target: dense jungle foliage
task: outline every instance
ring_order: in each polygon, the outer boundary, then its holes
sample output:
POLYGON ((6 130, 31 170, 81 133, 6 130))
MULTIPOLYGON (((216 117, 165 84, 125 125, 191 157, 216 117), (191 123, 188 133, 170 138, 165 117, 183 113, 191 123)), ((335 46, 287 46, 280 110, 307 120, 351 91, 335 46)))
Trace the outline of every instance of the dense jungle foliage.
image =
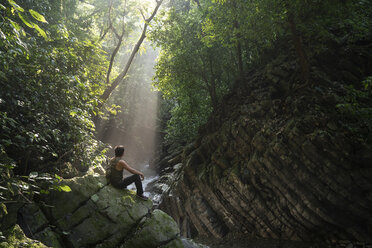
POLYGON ((312 0, 307 1, 267 0, 196 0, 192 1, 172 1, 159 18, 151 32, 151 39, 162 49, 156 67, 155 85, 172 104, 171 118, 168 124, 168 139, 181 142, 190 141, 197 133, 198 127, 205 122, 209 115, 214 112, 221 102, 223 97, 233 86, 234 81, 242 78, 251 70, 273 59, 280 53, 295 54, 303 79, 307 80, 311 73, 311 65, 314 57, 331 47, 351 46, 354 42, 366 40, 371 36, 372 27, 371 8, 371 1, 344 1, 328 0, 324 1, 312 0), (290 43, 291 50, 281 51, 280 43, 285 44, 290 43))
MULTIPOLYGON (((155 68, 154 86, 164 98, 160 105, 159 126, 167 122, 166 137, 168 142, 186 143, 196 136, 198 129, 223 102, 223 97, 234 87, 234 83, 245 77, 250 70, 272 59, 275 52, 291 53, 295 55, 304 82, 311 76, 312 59, 331 46, 337 47, 341 44, 346 48, 371 37, 372 25, 372 2, 368 0, 349 1, 331 0, 251 0, 172 0, 164 2, 159 11, 162 1, 98 0, 79 1, 75 0, 1 0, 0 5, 0 191, 0 202, 9 202, 18 197, 24 198, 40 191, 34 180, 58 181, 59 176, 49 176, 62 173, 63 168, 70 166, 84 172, 104 159, 106 145, 96 138, 98 125, 104 130, 115 128, 128 132, 127 123, 139 123, 146 122, 145 118, 137 122, 131 120, 131 106, 138 106, 142 102, 136 91, 152 73, 143 67, 146 63, 142 58, 134 59, 138 51, 142 53, 149 44, 142 44, 147 34, 160 53, 155 68), (277 51, 282 43, 291 44, 289 51, 277 51)), ((338 107, 345 111, 360 112, 359 101, 371 87, 371 79, 366 79, 366 89, 356 84, 353 92, 358 95, 338 107)), ((370 118, 370 109, 362 107, 365 113, 357 118, 370 118)))
MULTIPOLYGON (((107 146, 96 138, 94 122, 118 111, 116 105, 104 104, 109 96, 102 96, 116 78, 120 84, 126 74, 119 78, 121 72, 130 51, 136 42, 143 25, 149 24, 143 19, 149 16, 153 10, 153 4, 140 4, 135 1, 49 1, 7 0, 0 3, 0 112, 0 199, 2 203, 31 199, 33 194, 46 193, 49 188, 39 188, 37 181, 58 182, 64 170, 83 171, 102 162, 107 146)), ((139 47, 133 50, 133 56, 137 53, 139 47)), ((57 190, 69 190, 60 186, 57 190)))
MULTIPOLYGON (((20 2, 8 1, 1 4, 1 38, 0 42, 1 80, 0 105, 1 125, 0 129, 1 171, 1 200, 6 202, 15 197, 27 198, 31 194, 40 190, 35 186, 30 188, 25 179, 13 175, 27 175, 32 171, 38 171, 49 170, 62 159, 67 158, 71 161, 80 159, 87 160, 92 154, 86 153, 85 149, 90 146, 99 144, 92 137, 93 126, 89 111, 94 110, 94 103, 97 99, 97 87, 94 82, 103 77, 101 72, 105 62, 99 55, 99 48, 83 38, 83 32, 74 33, 69 29, 73 27, 68 21, 73 14, 75 5, 61 6, 61 2, 38 1, 37 3, 28 1, 20 2)), ((51 180, 53 178, 43 175, 42 180, 51 180)), ((34 172, 30 179, 38 177, 34 172)))

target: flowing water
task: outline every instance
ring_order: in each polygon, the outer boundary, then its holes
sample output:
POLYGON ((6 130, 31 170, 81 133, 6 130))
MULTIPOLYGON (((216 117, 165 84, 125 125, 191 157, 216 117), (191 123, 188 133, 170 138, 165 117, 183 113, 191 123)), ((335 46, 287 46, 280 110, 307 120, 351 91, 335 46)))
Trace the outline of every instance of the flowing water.
MULTIPOLYGON (((152 190, 152 185, 159 179, 159 175, 153 170, 150 168, 149 164, 144 164, 146 165, 141 166, 139 170, 144 173, 145 177, 145 178, 142 182, 143 187, 144 191, 144 195, 148 197, 153 201, 154 205, 158 205, 161 195, 157 193, 152 190)), ((136 188, 134 184, 130 184, 127 188, 131 190, 136 190, 136 188)))

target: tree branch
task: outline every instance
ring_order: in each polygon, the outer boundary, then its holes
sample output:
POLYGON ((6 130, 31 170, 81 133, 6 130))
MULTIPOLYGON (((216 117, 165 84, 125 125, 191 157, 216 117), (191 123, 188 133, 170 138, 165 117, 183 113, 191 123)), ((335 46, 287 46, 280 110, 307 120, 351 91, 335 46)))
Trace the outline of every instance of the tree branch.
POLYGON ((163 1, 164 0, 156 0, 157 5, 153 11, 153 12, 149 18, 145 20, 144 26, 141 35, 133 49, 129 58, 122 72, 114 79, 112 83, 104 92, 100 97, 101 101, 99 103, 97 107, 101 108, 104 102, 108 99, 112 92, 121 82, 126 75, 135 56, 144 40, 146 36, 146 32, 149 24, 151 21, 155 16, 163 1))
MULTIPOLYGON (((111 54, 109 66, 106 77, 106 84, 108 85, 110 82, 110 76, 115 58, 121 46, 125 32, 125 17, 123 23, 123 27, 121 35, 118 35, 118 34, 112 25, 111 20, 111 15, 112 1, 111 3, 109 13, 109 19, 110 25, 113 31, 118 39, 118 42, 112 54, 111 54)), ((124 11, 124 18, 126 13, 124 11)), ((126 0, 125 2, 125 8, 126 6, 126 0)))
POLYGON ((118 42, 112 54, 111 54, 109 66, 106 77, 106 84, 108 85, 110 82, 110 74, 112 70, 113 65, 115 57, 119 50, 121 46, 122 42, 122 37, 123 39, 124 31, 123 33, 119 38, 118 42))
POLYGON ((117 38, 120 39, 120 37, 115 28, 112 24, 111 15, 112 5, 112 1, 110 1, 109 13, 108 18, 109 22, 109 26, 117 38))
POLYGON ((139 9, 140 12, 142 16, 144 21, 146 21, 146 19, 142 10, 143 9, 139 9))
POLYGON ((102 41, 104 39, 110 28, 110 26, 108 27, 107 28, 104 32, 103 35, 102 34, 98 41, 98 43, 102 41))

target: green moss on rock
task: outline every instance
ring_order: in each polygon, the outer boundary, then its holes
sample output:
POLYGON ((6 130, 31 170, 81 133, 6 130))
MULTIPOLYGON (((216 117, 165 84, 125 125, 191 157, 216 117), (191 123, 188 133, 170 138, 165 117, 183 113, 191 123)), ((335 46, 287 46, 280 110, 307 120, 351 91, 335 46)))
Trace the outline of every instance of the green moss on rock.
POLYGON ((179 229, 175 221, 167 214, 160 210, 154 210, 150 218, 147 218, 144 222, 141 228, 137 231, 132 239, 125 243, 124 247, 139 247, 137 248, 145 247, 143 248, 157 247, 162 244, 170 242, 176 238, 179 233, 179 229))
POLYGON ((26 237, 24 233, 21 228, 17 225, 14 225, 13 227, 5 231, 4 234, 6 241, 0 243, 0 248, 16 248, 20 247, 31 248, 44 248, 48 247, 39 241, 30 239, 31 238, 26 237))

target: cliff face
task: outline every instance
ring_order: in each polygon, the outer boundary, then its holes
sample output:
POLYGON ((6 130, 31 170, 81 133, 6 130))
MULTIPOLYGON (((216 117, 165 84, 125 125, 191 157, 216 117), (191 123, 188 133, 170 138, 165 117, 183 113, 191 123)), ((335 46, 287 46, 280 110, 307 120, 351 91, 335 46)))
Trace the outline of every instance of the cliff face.
MULTIPOLYGON (((278 238, 296 240, 355 240, 372 243, 372 159, 371 126, 370 119, 350 113, 344 113, 336 106, 346 102, 349 94, 345 87, 353 82, 357 85, 368 76, 372 75, 372 52, 370 42, 362 48, 340 49, 323 54, 312 61, 311 77, 308 82, 304 82, 296 69, 296 61, 288 55, 276 57, 273 61, 250 75, 239 83, 234 91, 224 99, 220 109, 200 131, 199 138, 193 143, 184 148, 180 155, 166 157, 160 163, 164 172, 161 182, 171 187, 164 192, 160 208, 171 215, 178 223, 184 236, 205 236, 219 238, 232 233, 255 237, 278 238)), ((372 101, 371 96, 361 100, 365 106, 371 107, 372 101)))

